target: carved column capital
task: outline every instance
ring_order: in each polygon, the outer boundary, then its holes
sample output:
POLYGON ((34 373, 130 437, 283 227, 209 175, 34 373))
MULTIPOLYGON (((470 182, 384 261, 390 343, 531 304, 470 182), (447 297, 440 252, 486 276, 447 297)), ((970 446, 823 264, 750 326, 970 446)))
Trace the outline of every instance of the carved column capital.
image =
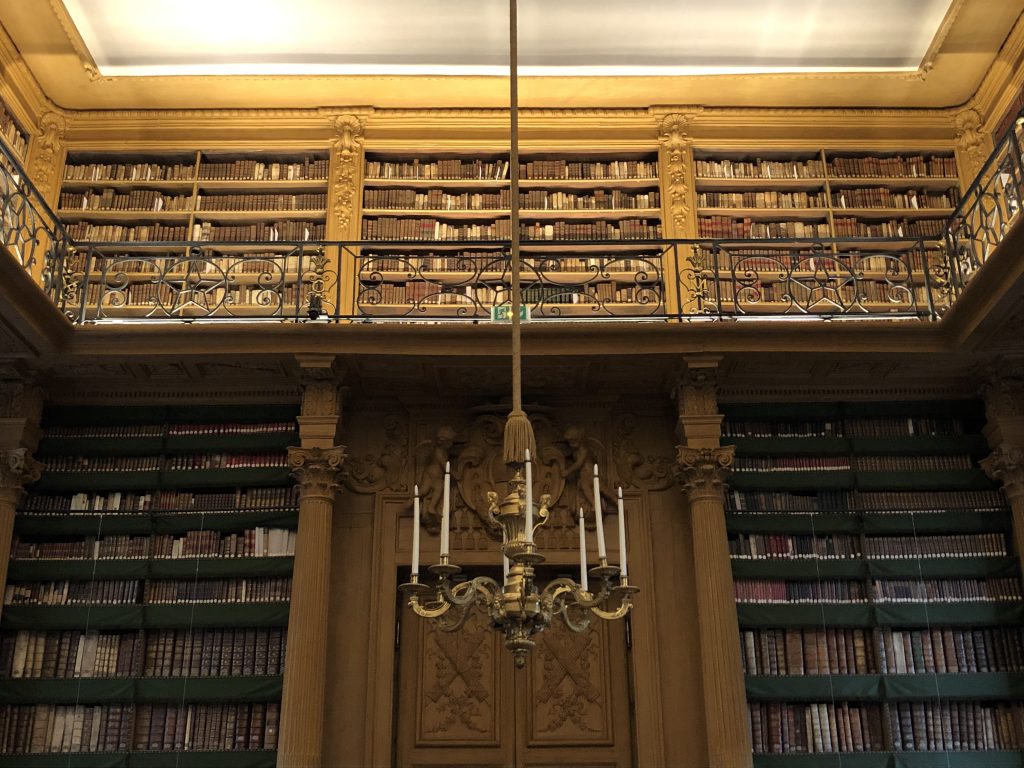
POLYGON ((998 446, 991 455, 980 462, 981 467, 990 478, 1002 484, 1004 493, 1012 503, 1015 499, 1024 499, 1024 447, 1005 443, 998 446))
POLYGON ((0 498, 4 498, 11 504, 16 503, 23 490, 23 486, 33 483, 39 479, 43 469, 43 465, 31 457, 27 449, 23 448, 0 450, 0 498))
POLYGON ((288 462, 294 476, 298 482, 300 490, 300 499, 317 498, 333 501, 336 489, 340 486, 342 465, 346 456, 344 446, 337 446, 330 448, 312 448, 292 447, 288 448, 288 462))
POLYGON ((698 366, 688 365, 677 378, 677 404, 680 417, 718 415, 717 388, 717 366, 698 366))
POLYGON ((735 446, 727 446, 715 448, 691 448, 680 444, 677 448, 677 460, 679 480, 691 501, 709 497, 720 498, 724 482, 732 468, 735 452, 735 446))

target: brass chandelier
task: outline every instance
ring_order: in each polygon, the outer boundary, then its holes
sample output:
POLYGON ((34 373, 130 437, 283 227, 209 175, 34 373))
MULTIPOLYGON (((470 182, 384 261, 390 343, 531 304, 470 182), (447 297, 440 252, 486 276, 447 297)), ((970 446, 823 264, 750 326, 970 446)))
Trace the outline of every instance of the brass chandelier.
POLYGON ((416 615, 432 620, 439 630, 449 632, 460 630, 474 606, 486 611, 495 629, 501 631, 519 669, 525 665, 527 653, 536 645, 533 638, 559 616, 574 633, 586 631, 594 617, 610 620, 626 617, 632 606, 632 596, 639 588, 629 585, 622 490, 619 486, 617 500, 619 565, 609 564, 605 544, 598 466, 593 465, 594 505, 599 564, 588 569, 586 534, 583 508, 579 509, 580 580, 558 577, 541 587, 535 568, 546 560, 534 543, 534 533, 549 520, 552 498, 545 493, 536 505, 533 496, 532 457, 537 455, 533 428, 522 406, 521 295, 520 274, 517 40, 517 0, 510 0, 510 175, 512 378, 512 409, 506 420, 503 445, 504 461, 511 475, 505 497, 489 490, 487 517, 502 533, 503 583, 485 575, 462 581, 462 568, 450 562, 449 537, 451 509, 451 463, 445 464, 439 560, 428 568, 431 579, 420 582, 420 504, 418 487, 414 488, 412 562, 410 581, 399 586, 416 615), (591 581, 597 584, 595 592, 590 589, 591 581))

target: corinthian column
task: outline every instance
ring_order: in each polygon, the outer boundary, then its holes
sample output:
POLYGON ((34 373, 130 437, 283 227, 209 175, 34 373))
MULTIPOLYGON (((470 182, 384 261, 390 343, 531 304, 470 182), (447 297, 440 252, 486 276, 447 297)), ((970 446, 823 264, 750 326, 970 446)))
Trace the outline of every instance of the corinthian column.
MULTIPOLYGON (((24 486, 39 479, 43 466, 33 459, 25 448, 0 450, 0 596, 5 590, 16 509, 22 495, 24 486)), ((0 610, 2 610, 2 600, 0 600, 0 610)))
POLYGON ((996 448, 990 456, 980 462, 982 468, 990 478, 1002 484, 1002 490, 1010 505, 1012 513, 1014 542, 1018 557, 1024 557, 1024 448, 1004 442, 996 448))
POLYGON ((752 764, 752 753, 738 623, 725 518, 724 482, 733 465, 734 447, 720 447, 722 417, 717 404, 717 356, 690 356, 685 361, 685 369, 677 381, 678 428, 683 444, 677 447, 678 473, 690 508, 704 699, 709 768, 749 768, 752 764))
POLYGON ((286 652, 285 677, 282 697, 280 735, 277 765, 281 768, 318 768, 321 764, 325 692, 332 516, 339 476, 345 455, 343 446, 330 448, 290 448, 288 459, 299 488, 299 520, 295 552, 286 652))
POLYGON ((339 376, 333 355, 298 355, 303 383, 301 414, 298 418, 301 447, 290 447, 288 458, 299 492, 299 519, 296 540, 286 652, 277 768, 321 768, 324 726, 325 688, 333 510, 346 450, 335 443, 341 420, 339 376))
POLYGON ((734 447, 694 448, 679 446, 677 456, 683 488, 689 501, 692 525, 704 701, 708 735, 709 768, 745 768, 753 764, 741 658, 741 649, 725 521, 723 483, 733 464, 734 447))

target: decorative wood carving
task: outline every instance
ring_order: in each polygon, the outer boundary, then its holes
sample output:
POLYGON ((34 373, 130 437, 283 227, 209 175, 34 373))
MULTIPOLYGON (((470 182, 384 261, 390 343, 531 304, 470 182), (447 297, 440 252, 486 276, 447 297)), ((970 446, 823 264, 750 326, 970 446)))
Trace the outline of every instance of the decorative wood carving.
POLYGON ((1024 447, 1004 443, 995 449, 991 455, 981 461, 980 465, 987 475, 994 480, 1001 483, 1006 496, 1011 503, 1024 498, 1024 447))
POLYGON ((21 490, 22 486, 35 482, 40 478, 43 469, 43 465, 31 457, 26 448, 15 448, 17 449, 0 450, 0 490, 21 490))
POLYGON ((713 415, 718 413, 716 367, 704 367, 688 366, 678 379, 678 396, 677 403, 680 417, 713 415))
POLYGON ((20 381, 16 382, 0 382, 0 418, 7 418, 24 419, 34 424, 38 424, 41 419, 44 401, 44 391, 39 388, 20 381))
POLYGON ((489 626, 481 613, 473 613, 459 631, 447 633, 436 630, 430 622, 420 621, 423 653, 420 662, 420 689, 418 742, 434 744, 449 742, 497 744, 501 737, 495 703, 500 658, 497 643, 498 636, 489 626))
POLYGON ((64 146, 65 133, 67 126, 65 118, 56 112, 48 111, 39 118, 39 132, 33 141, 34 157, 31 172, 31 177, 39 192, 47 201, 51 201, 64 146))
POLYGON ((639 425, 639 418, 634 414, 627 413, 617 416, 612 431, 612 453, 621 484, 647 490, 664 490, 672 485, 674 461, 671 456, 660 456, 649 453, 645 454, 636 446, 635 439, 639 425))
POLYGON ((659 139, 664 150, 664 165, 663 172, 666 180, 667 202, 670 216, 674 225, 674 236, 683 237, 688 233, 687 224, 692 212, 692 207, 689 198, 689 168, 692 158, 692 139, 689 134, 689 129, 702 110, 696 109, 691 111, 666 115, 661 121, 659 139))
POLYGON ((347 114, 334 119, 334 128, 336 135, 332 142, 332 151, 335 161, 335 173, 332 192, 333 202, 332 214, 336 225, 336 236, 342 239, 346 239, 352 236, 351 227, 357 198, 364 137, 363 123, 357 115, 347 114))
POLYGON ((288 463, 298 483, 300 499, 311 498, 327 499, 333 501, 335 493, 340 481, 340 471, 345 458, 345 446, 338 446, 330 448, 302 448, 293 446, 288 449, 288 463))
POLYGON ((406 478, 406 472, 409 436, 408 419, 402 414, 387 414, 381 421, 385 441, 379 452, 367 452, 357 456, 350 456, 345 463, 341 476, 345 487, 352 491, 367 494, 385 490, 401 493, 410 491, 406 478))
POLYGON ((953 121, 956 132, 955 144, 963 164, 962 172, 964 177, 973 179, 977 175, 987 158, 988 153, 986 140, 982 130, 982 118, 976 109, 968 108, 956 113, 953 117, 953 121))
POLYGON ((677 449, 677 461, 680 480, 691 501, 708 496, 720 496, 725 479, 731 471, 734 462, 735 446, 728 446, 717 448, 691 448, 681 445, 677 449))
MULTIPOLYGON (((603 447, 598 441, 588 436, 584 428, 578 425, 571 425, 565 430, 564 437, 569 449, 571 462, 564 468, 563 475, 566 482, 564 499, 553 496, 555 503, 577 514, 579 509, 583 509, 587 527, 594 528, 596 519, 594 513, 596 500, 594 496, 593 468, 594 464, 601 466, 606 464, 602 459, 604 454, 603 447)), ((616 504, 615 495, 608 489, 606 474, 600 478, 599 491, 602 498, 602 512, 614 509, 616 504)))

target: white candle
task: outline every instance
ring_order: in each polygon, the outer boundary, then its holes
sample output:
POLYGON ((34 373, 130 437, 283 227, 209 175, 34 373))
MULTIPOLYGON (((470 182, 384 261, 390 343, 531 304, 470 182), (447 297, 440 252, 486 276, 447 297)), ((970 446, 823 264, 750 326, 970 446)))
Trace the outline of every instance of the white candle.
POLYGON ((595 519, 597 534, 599 560, 603 563, 607 561, 607 556, 603 526, 603 517, 601 511, 601 504, 600 485, 597 464, 594 464, 593 479, 594 503, 595 519))
POLYGON ((510 566, 508 557, 503 554, 503 582, 507 583, 508 579, 509 569, 510 566))
POLYGON ((414 485, 414 527, 412 537, 412 562, 411 571, 413 581, 417 579, 419 571, 420 522, 420 502, 419 498, 418 485, 414 485))
POLYGON ((449 555, 450 506, 450 462, 446 462, 443 491, 443 502, 441 528, 440 555, 442 559, 449 555))
POLYGON ((580 583, 583 591, 589 591, 587 567, 586 541, 585 534, 585 522, 583 508, 580 506, 579 515, 579 531, 580 553, 580 570, 581 568, 580 583))
POLYGON ((533 518, 534 520, 533 507, 532 472, 532 465, 530 452, 527 448, 525 455, 526 505, 525 530, 525 539, 526 543, 533 543, 533 518))
POLYGON ((623 496, 622 487, 618 486, 618 520, 619 554, 620 578, 624 580, 627 576, 627 555, 625 529, 623 496))

